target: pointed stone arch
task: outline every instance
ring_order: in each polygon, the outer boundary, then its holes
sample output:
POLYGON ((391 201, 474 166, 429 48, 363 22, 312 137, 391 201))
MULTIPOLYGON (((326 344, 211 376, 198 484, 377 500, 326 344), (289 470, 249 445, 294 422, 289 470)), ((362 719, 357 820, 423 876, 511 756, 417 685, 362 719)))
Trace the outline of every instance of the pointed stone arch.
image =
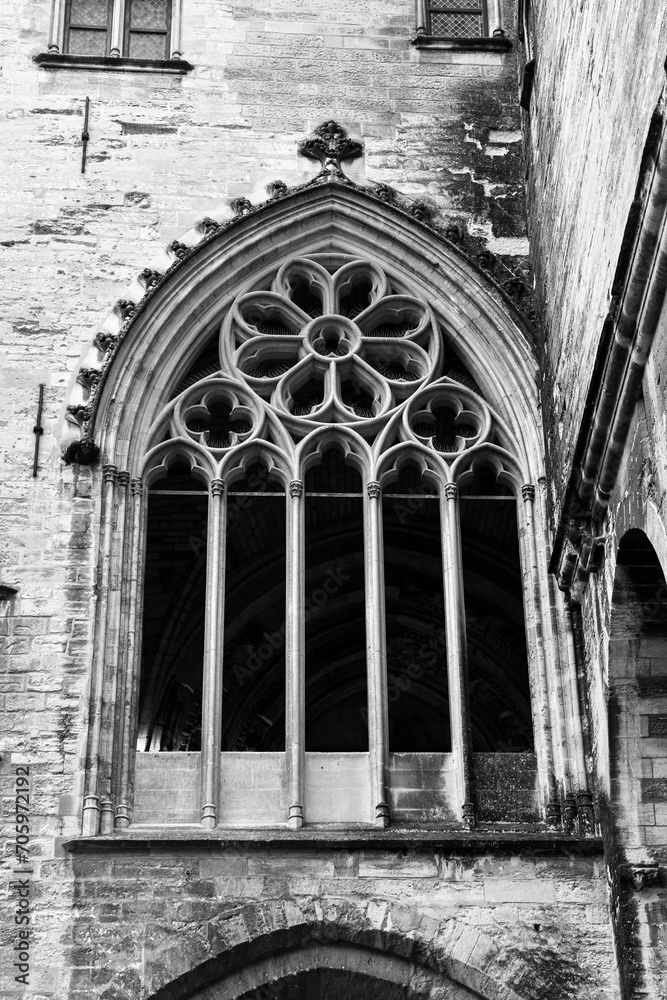
MULTIPOLYGON (((235 297, 246 287, 256 287, 283 261, 312 254, 358 258, 380 265, 395 281, 397 289, 419 295, 433 307, 445 338, 449 338, 486 398, 518 432, 522 464, 534 482, 543 474, 536 386, 537 369, 529 324, 489 276, 432 228, 376 196, 372 190, 332 179, 306 186, 266 203, 222 226, 208 219, 182 238, 185 242, 170 246, 152 268, 146 268, 126 290, 83 355, 81 372, 67 408, 71 427, 80 424, 82 437, 100 447, 104 460, 135 472, 145 445, 147 432, 170 393, 189 369, 207 337, 213 336, 235 297)), ((79 457, 76 437, 70 428, 68 459, 79 457)))
POLYGON ((454 1000, 522 1000, 508 979, 525 981, 541 972, 496 963, 498 945, 484 930, 452 918, 442 921, 420 914, 414 905, 379 900, 372 903, 354 899, 305 897, 296 899, 248 902, 180 935, 178 942, 169 943, 168 975, 161 949, 147 957, 146 984, 148 1000, 231 1000, 242 997, 277 996, 271 986, 282 983, 302 971, 333 970, 362 974, 389 990, 398 987, 397 998, 450 997, 454 1000))

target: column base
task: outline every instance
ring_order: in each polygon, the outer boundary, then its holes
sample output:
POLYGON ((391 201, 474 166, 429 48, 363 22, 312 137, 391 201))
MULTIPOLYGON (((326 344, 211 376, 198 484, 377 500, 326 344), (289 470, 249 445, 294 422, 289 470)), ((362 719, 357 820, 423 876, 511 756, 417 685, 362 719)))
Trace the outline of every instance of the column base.
POLYGON ((585 837, 594 835, 595 831, 595 819, 592 793, 588 791, 581 791, 576 796, 578 809, 577 816, 578 835, 585 837))
POLYGON ((99 797, 95 795, 85 796, 83 808, 82 827, 82 832, 84 836, 96 836, 98 832, 99 818, 99 797))
POLYGON ((214 829, 217 824, 216 808, 214 804, 208 803, 201 808, 201 826, 205 829, 214 829))
POLYGON ((303 807, 297 803, 290 806, 288 823, 289 829, 301 829, 303 826, 303 807))
POLYGON ((462 824, 464 829, 468 831, 474 830, 476 826, 476 812, 474 802, 465 802, 462 807, 462 824))
POLYGON ((116 808, 115 827, 118 829, 125 829, 129 827, 130 823, 129 807, 121 802, 116 808))
POLYGON ((552 800, 548 802, 546 810, 546 822, 549 829, 560 829, 562 820, 560 803, 556 801, 552 800))
POLYGON ((375 825, 380 828, 387 828, 390 824, 390 816, 388 804, 384 802, 376 803, 375 810, 375 825))
POLYGON ((114 824, 114 809, 113 802, 109 799, 105 798, 100 801, 99 812, 99 831, 101 835, 108 835, 113 832, 114 824))
POLYGON ((576 802, 573 796, 568 796, 564 799, 562 819, 564 833, 571 835, 575 832, 577 813, 577 807, 576 802))

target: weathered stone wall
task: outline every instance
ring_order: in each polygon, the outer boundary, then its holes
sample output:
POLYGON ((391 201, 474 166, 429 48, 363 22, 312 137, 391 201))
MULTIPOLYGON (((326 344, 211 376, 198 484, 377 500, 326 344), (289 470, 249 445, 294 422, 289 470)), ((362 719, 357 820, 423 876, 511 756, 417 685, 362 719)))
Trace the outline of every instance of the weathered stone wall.
MULTIPOLYGON (((77 919, 74 929, 72 998, 149 996, 176 980, 196 989, 238 967, 315 941, 352 943, 373 953, 391 952, 407 959, 434 974, 457 979, 470 989, 509 988, 524 997, 605 997, 614 993, 604 867, 597 852, 578 854, 545 845, 520 857, 512 853, 417 843, 408 851, 370 845, 338 844, 223 843, 212 840, 207 845, 125 841, 121 850, 73 854, 77 919)), ((165 990, 161 997, 177 996, 176 990, 165 990)))
POLYGON ((525 117, 530 234, 540 324, 543 334, 543 391, 551 472, 551 497, 556 520, 559 514, 604 320, 610 308, 612 284, 635 191, 650 122, 665 82, 664 55, 667 44, 667 16, 660 0, 631 5, 620 0, 565 0, 557 4, 533 3, 536 70, 530 112, 525 117))

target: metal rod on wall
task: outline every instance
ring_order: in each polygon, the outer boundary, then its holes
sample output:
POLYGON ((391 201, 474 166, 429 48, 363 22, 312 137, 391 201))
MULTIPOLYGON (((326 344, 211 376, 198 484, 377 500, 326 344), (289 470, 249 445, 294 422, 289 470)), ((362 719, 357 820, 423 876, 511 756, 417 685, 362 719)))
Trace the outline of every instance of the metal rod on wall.
POLYGON ((82 147, 81 174, 85 173, 87 150, 87 146, 89 139, 89 133, 88 129, 89 119, 90 97, 85 97, 85 105, 83 129, 81 137, 82 147))
POLYGON ((36 436, 35 442, 33 466, 33 478, 36 478, 38 469, 39 449, 40 438, 44 431, 41 422, 42 418, 43 404, 44 384, 39 384, 38 408, 36 422, 33 430, 36 436))

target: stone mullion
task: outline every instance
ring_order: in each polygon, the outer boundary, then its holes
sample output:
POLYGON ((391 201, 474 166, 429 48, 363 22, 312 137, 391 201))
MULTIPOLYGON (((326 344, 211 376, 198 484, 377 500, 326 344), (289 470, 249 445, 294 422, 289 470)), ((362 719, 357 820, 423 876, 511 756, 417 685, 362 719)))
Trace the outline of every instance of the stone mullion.
POLYGON ((119 763, 118 798, 116 808, 116 827, 122 829, 129 826, 132 800, 131 789, 133 774, 132 764, 135 751, 140 669, 142 617, 142 603, 141 584, 145 545, 145 510, 143 485, 141 479, 132 479, 130 484, 131 500, 129 515, 129 537, 126 547, 129 556, 127 563, 129 570, 127 612, 127 622, 124 631, 125 640, 122 664, 123 682, 121 708, 122 716, 119 737, 119 763))
POLYGON ((542 787, 547 793, 546 820, 552 827, 560 824, 560 806, 557 800, 552 739, 552 727, 547 674, 547 667, 544 649, 545 638, 541 616, 541 604, 539 586, 539 568, 534 518, 535 486, 528 484, 522 487, 523 504, 518 508, 522 515, 522 530, 519 537, 523 537, 522 570, 527 632, 532 653, 529 657, 529 674, 534 730, 535 750, 542 787))
POLYGON ((82 831, 85 836, 93 836, 98 833, 100 807, 99 780, 102 727, 104 683, 109 604, 109 594, 113 537, 114 499, 117 470, 112 464, 103 468, 102 531, 102 546, 98 584, 98 596, 95 632, 97 639, 91 679, 89 724, 87 748, 87 778, 84 794, 82 831))
POLYGON ((380 827, 386 827, 389 823, 389 809, 387 801, 388 730, 387 667, 385 625, 381 488, 379 483, 370 481, 367 485, 367 498, 365 502, 365 577, 366 603, 368 711, 369 749, 372 805, 374 823, 380 827))
POLYGON ((215 478, 210 485, 208 524, 206 597, 205 614, 205 644, 203 674, 201 772, 201 823, 204 828, 212 829, 216 826, 219 816, 219 796, 222 723, 222 686, 224 623, 224 603, 226 532, 226 498, 223 481, 215 478))
POLYGON ((286 656, 286 736, 288 753, 289 785, 289 813, 288 822, 291 829, 299 829, 303 826, 305 789, 305 591, 305 534, 303 492, 303 482, 294 479, 289 485, 289 507, 286 515, 287 519, 286 656))
POLYGON ((111 57, 117 58, 121 56, 123 51, 123 47, 125 23, 125 0, 114 0, 112 10, 111 40, 110 53, 111 57))
POLYGON ((447 483, 440 495, 441 523, 441 532, 443 543, 443 563, 448 676, 452 749, 456 771, 458 792, 460 800, 463 828, 472 829, 476 823, 475 815, 468 687, 467 643, 458 490, 455 484, 447 483))

